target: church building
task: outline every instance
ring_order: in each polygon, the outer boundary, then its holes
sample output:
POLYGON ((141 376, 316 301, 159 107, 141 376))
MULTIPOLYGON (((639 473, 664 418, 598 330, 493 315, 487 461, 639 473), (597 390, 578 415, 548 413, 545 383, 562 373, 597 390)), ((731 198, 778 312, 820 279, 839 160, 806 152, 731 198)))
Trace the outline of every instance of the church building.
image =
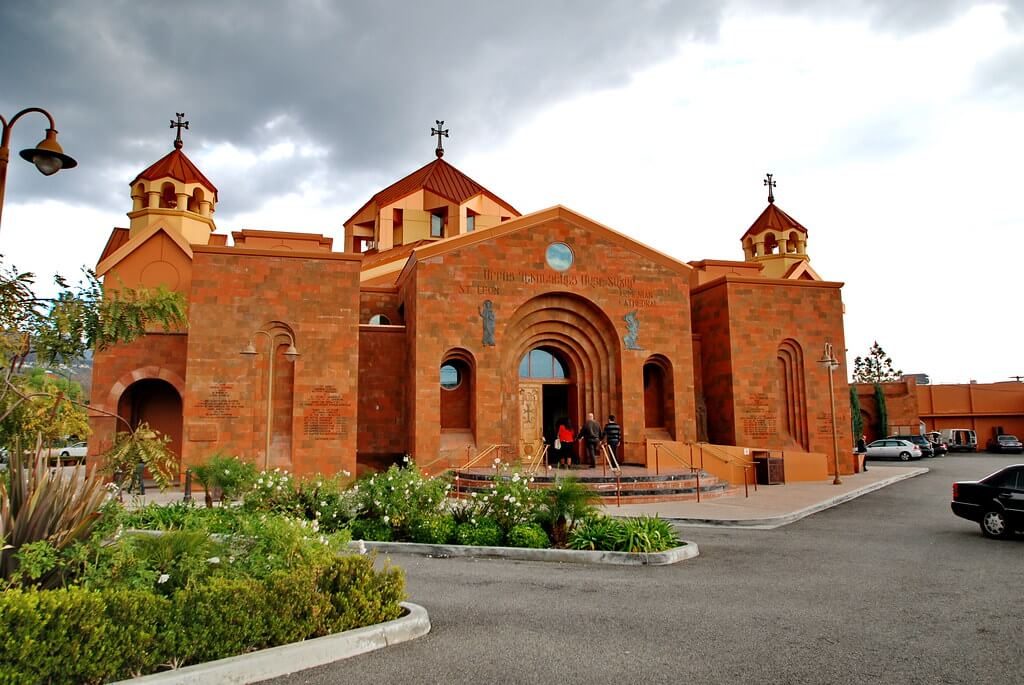
POLYGON ((219 234, 214 221, 219 190, 184 153, 180 128, 172 150, 130 181, 129 227, 113 229, 96 267, 107 288, 164 286, 183 293, 188 302, 188 329, 169 332, 156 328, 142 339, 97 353, 94 360, 92 405, 122 418, 93 417, 90 454, 101 454, 125 425, 147 424, 169 437, 184 469, 220 452, 302 475, 380 469, 409 453, 424 470, 440 473, 488 449, 508 460, 529 459, 553 441, 559 421, 578 428, 591 411, 602 424, 613 413, 623 428, 623 463, 653 469, 655 461, 711 461, 732 469, 764 450, 783 459, 786 481, 826 479, 837 463, 842 474, 854 470, 846 368, 835 370, 832 398, 828 369, 818 362, 827 343, 844 356, 842 284, 823 280, 809 264, 808 230, 775 204, 770 176, 768 205, 746 230, 738 226, 738 260, 710 259, 682 262, 561 205, 525 213, 443 159, 440 122, 434 159, 371 197, 347 219, 339 239, 316 234, 245 229, 219 234))

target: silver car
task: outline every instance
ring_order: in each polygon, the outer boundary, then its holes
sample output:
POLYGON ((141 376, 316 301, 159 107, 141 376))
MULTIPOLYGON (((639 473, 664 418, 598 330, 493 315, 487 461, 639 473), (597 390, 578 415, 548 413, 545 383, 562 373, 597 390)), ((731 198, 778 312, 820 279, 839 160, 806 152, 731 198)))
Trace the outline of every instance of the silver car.
POLYGON ((919 459, 923 456, 919 446, 907 440, 888 438, 874 441, 867 446, 867 457, 874 459, 899 459, 903 461, 908 461, 911 459, 919 459))

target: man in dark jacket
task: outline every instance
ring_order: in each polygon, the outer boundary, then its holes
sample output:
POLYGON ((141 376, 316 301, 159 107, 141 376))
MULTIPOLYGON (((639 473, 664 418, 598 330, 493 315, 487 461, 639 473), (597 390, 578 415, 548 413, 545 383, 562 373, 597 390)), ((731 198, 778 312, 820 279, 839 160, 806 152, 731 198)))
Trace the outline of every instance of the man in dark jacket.
POLYGON ((585 440, 586 446, 586 457, 588 465, 592 466, 596 465, 599 442, 600 444, 602 430, 600 424, 596 421, 593 413, 589 413, 585 422, 577 436, 577 440, 581 439, 585 440))
POLYGON ((610 449, 617 462, 619 462, 618 447, 622 440, 622 431, 620 425, 616 423, 615 415, 608 415, 608 421, 603 430, 602 436, 610 449))

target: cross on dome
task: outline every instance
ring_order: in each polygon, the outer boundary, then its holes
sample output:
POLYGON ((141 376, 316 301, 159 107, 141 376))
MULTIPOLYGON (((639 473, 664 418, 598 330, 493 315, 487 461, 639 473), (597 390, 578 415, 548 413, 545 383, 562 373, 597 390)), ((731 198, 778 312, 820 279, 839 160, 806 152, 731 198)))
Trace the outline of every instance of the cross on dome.
POLYGON ((174 149, 181 149, 183 146, 183 142, 181 136, 181 128, 189 129, 189 121, 183 121, 185 114, 183 113, 176 113, 177 121, 173 120, 170 121, 170 128, 177 128, 176 138, 174 142, 174 149))
POLYGON ((773 188, 776 187, 776 182, 772 180, 773 174, 771 173, 766 173, 766 178, 763 182, 763 185, 768 187, 769 191, 768 200, 769 204, 774 204, 773 188))
POLYGON ((442 142, 442 137, 449 137, 449 129, 443 129, 444 120, 435 120, 436 124, 436 128, 432 127, 431 132, 432 137, 436 135, 438 138, 437 148, 435 150, 435 154, 437 158, 443 157, 444 153, 442 142))

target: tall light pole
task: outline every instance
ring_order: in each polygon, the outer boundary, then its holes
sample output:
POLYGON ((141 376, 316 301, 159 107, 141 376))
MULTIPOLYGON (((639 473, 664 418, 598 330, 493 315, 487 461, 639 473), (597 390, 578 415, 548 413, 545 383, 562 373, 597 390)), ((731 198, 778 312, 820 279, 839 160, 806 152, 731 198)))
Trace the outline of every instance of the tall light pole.
POLYGON ((13 116, 9 122, 0 114, 0 219, 2 217, 7 171, 10 153, 10 137, 13 126, 26 114, 38 112, 47 118, 49 125, 45 132, 45 138, 34 147, 20 151, 21 157, 35 164, 41 173, 47 176, 51 175, 62 169, 69 169, 77 166, 77 161, 64 153, 57 140, 57 133, 52 116, 45 110, 33 107, 24 109, 13 116))
MULTIPOLYGON (((290 332, 278 329, 271 332, 260 330, 255 331, 253 336, 262 335, 268 338, 269 344, 269 358, 267 378, 267 398, 264 470, 269 470, 269 459, 271 443, 272 426, 274 363, 276 349, 275 342, 279 337, 287 337, 289 345, 284 355, 290 362, 294 362, 299 355, 294 343, 294 338, 290 332)), ((246 346, 240 353, 244 356, 254 358, 258 353, 251 338, 246 346)))
POLYGON ((831 410, 831 421, 834 461, 835 476, 833 482, 834 486, 842 483, 840 476, 839 465, 839 452, 837 432, 836 411, 833 378, 833 371, 841 365, 834 354, 832 343, 826 342, 824 346, 823 357, 817 362, 827 369, 828 373, 828 379, 829 395, 831 410))

